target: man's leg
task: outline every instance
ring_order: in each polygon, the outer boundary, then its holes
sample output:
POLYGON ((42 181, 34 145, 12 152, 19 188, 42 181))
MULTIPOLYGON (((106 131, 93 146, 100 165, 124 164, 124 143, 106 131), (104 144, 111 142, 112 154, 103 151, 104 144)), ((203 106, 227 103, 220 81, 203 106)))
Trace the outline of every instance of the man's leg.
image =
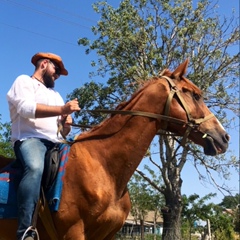
POLYGON ((21 238, 28 227, 31 226, 32 218, 35 207, 39 198, 40 192, 41 183, 42 175, 44 167, 44 159, 47 148, 43 141, 39 139, 35 138, 31 138, 23 141, 20 145, 15 147, 16 156, 20 161, 22 165, 23 169, 23 175, 19 185, 17 193, 18 209, 18 223, 17 238, 21 240, 21 238))

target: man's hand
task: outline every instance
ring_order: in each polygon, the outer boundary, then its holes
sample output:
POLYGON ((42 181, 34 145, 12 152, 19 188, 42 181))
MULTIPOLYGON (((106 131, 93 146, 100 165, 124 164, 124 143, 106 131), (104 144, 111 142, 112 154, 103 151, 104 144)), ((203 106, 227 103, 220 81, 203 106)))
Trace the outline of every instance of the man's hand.
POLYGON ((81 110, 79 106, 79 104, 77 98, 74 99, 68 102, 63 106, 62 107, 62 115, 67 115, 72 113, 76 111, 80 111, 81 110))
POLYGON ((79 104, 77 98, 74 99, 66 103, 65 105, 61 106, 50 106, 43 104, 42 104, 37 103, 37 105, 35 115, 36 118, 42 118, 55 116, 59 116, 68 115, 76 111, 80 111, 81 110, 79 106, 79 104))
POLYGON ((63 127, 65 127, 70 126, 73 122, 71 115, 63 115, 62 118, 63 127))
POLYGON ((58 126, 61 134, 65 139, 66 137, 70 131, 71 129, 72 119, 71 115, 63 115, 62 114, 61 119, 59 119, 60 122, 58 126))

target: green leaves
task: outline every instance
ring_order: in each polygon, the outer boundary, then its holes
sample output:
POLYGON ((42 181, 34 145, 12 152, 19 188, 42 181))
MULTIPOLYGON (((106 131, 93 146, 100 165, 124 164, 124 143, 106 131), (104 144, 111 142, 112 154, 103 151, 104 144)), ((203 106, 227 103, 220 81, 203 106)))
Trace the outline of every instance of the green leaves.
POLYGON ((224 207, 230 209, 237 209, 239 204, 240 204, 240 194, 236 194, 235 196, 224 196, 223 200, 222 201, 219 205, 219 206, 224 207))
MULTIPOLYGON (((190 228, 189 235, 191 234, 191 228, 193 228, 195 222, 199 222, 203 221, 210 220, 212 234, 214 234, 217 239, 226 240, 224 239, 234 240, 233 228, 232 221, 233 223, 233 218, 232 214, 229 214, 233 211, 227 212, 223 208, 210 202, 206 202, 216 195, 214 194, 208 194, 201 198, 197 194, 193 194, 188 197, 183 196, 183 207, 182 216, 183 222, 187 222, 190 228)), ((197 231, 203 231, 200 226, 197 231)), ((224 203, 224 200, 229 198, 224 198, 223 201, 224 203)))
MULTIPOLYGON (((140 176, 136 174, 134 174, 131 179, 128 185, 128 187, 132 204, 132 208, 131 212, 134 217, 139 220, 144 220, 145 217, 148 211, 155 211, 156 215, 160 213, 160 209, 163 205, 163 196, 159 194, 159 192, 154 189, 151 185, 140 176)), ((157 181, 156 175, 153 180, 156 185, 159 185, 161 181, 159 178, 157 181)), ((150 174, 154 174, 153 172, 150 174)))
MULTIPOLYGON (((10 157, 10 158, 15 156, 12 146, 11 141, 11 123, 7 122, 6 123, 2 123, 0 122, 0 155, 2 155, 6 157, 10 157)), ((0 119, 1 121, 1 113, 0 115, 0 119)))

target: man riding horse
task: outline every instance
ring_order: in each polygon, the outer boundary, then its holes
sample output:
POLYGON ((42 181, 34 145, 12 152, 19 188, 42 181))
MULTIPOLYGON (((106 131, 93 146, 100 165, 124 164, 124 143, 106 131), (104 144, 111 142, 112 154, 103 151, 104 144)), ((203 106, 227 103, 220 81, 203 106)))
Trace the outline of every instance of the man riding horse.
POLYGON ((55 82, 60 76, 68 74, 60 57, 51 53, 38 53, 33 56, 31 61, 36 68, 32 76, 24 75, 18 76, 7 94, 7 98, 9 105, 12 127, 12 142, 14 146, 15 155, 20 162, 23 170, 23 175, 17 191, 18 209, 18 221, 17 240, 29 239, 28 240, 34 239, 34 231, 25 232, 31 224, 33 213, 39 198, 41 181, 44 168, 44 158, 47 151, 53 147, 55 143, 62 139, 57 136, 58 127, 58 123, 63 123, 63 128, 61 132, 64 136, 68 134, 70 130, 70 125, 73 121, 69 114, 80 110, 76 99, 65 104, 62 98, 58 92, 54 90, 55 82))

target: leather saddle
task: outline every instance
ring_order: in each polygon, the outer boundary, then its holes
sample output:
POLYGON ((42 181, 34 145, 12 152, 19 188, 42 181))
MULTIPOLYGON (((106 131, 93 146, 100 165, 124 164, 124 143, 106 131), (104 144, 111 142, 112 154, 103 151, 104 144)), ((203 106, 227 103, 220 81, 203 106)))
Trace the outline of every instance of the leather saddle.
POLYGON ((44 170, 42 178, 42 186, 44 190, 48 190, 51 187, 55 180, 59 169, 60 163, 60 144, 58 143, 56 143, 53 148, 52 148, 46 152, 45 159, 45 163, 44 170))

